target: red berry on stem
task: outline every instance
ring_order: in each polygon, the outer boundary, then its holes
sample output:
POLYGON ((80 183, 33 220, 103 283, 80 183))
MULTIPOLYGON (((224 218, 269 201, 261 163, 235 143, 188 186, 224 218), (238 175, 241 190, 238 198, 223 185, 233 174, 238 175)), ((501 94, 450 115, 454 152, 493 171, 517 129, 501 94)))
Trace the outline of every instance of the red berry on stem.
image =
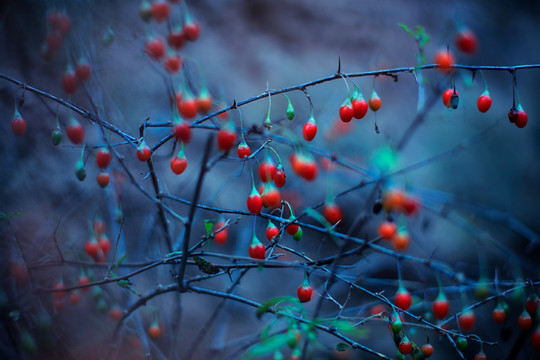
POLYGON ((434 350, 433 346, 429 343, 425 343, 427 344, 422 345, 421 350, 422 353, 425 358, 428 358, 433 355, 434 351, 434 350))
POLYGON ((159 1, 154 1, 151 6, 151 12, 154 19, 159 23, 165 22, 168 19, 170 15, 170 8, 169 4, 165 1, 157 0, 159 1))
POLYGON ((248 251, 251 258, 258 259, 264 259, 265 257, 265 252, 266 250, 264 246, 258 239, 254 234, 253 237, 252 242, 251 244, 248 251))
POLYGON ((68 137, 72 143, 76 145, 81 144, 84 140, 84 129, 80 123, 74 118, 72 117, 69 122, 69 124, 67 128, 67 133, 68 137))
POLYGON ((170 164, 171 170, 172 170, 174 174, 179 175, 183 173, 186 170, 187 166, 187 160, 183 152, 183 150, 181 150, 178 155, 172 158, 170 164))
MULTIPOLYGON (((90 281, 88 277, 84 275, 81 275, 78 280, 78 285, 85 285, 90 283, 90 281)), ((90 290, 90 287, 86 287, 82 288, 82 291, 86 292, 90 290)), ((98 249, 96 246, 96 256, 97 254, 98 249)))
POLYGON ((396 251, 404 251, 409 247, 410 243, 410 237, 409 233, 405 230, 398 230, 398 231, 391 239, 392 245, 396 251))
POLYGON ((432 307, 432 311, 435 317, 440 320, 445 318, 449 311, 449 303, 446 297, 442 291, 441 289, 439 293, 439 294, 435 301, 433 302, 432 307))
POLYGON ((508 114, 508 118, 511 123, 515 123, 518 117, 518 109, 514 106, 509 110, 508 114))
POLYGON ((489 92, 486 90, 481 94, 477 100, 477 107, 480 112, 484 113, 488 111, 491 106, 492 102, 492 100, 490 96, 489 97, 489 92))
POLYGON ((458 49, 462 52, 469 55, 473 54, 476 50, 478 46, 478 41, 476 35, 471 31, 467 29, 463 29, 456 34, 455 39, 455 44, 458 49))
POLYGON ((259 193, 253 185, 252 191, 250 195, 247 199, 247 207, 249 211, 253 214, 259 214, 262 209, 263 203, 262 198, 259 193))
POLYGON ((85 245, 85 251, 89 256, 95 260, 97 258, 99 250, 100 250, 100 246, 99 244, 93 236, 91 240, 86 242, 85 245))
POLYGON ((196 41, 198 38, 200 34, 200 26, 196 23, 190 20, 189 20, 184 24, 183 29, 184 38, 189 41, 196 41))
POLYGON ((476 320, 475 315, 472 309, 467 309, 469 310, 464 310, 458 317, 458 322, 460 327, 462 331, 466 331, 470 330, 474 327, 475 323, 476 320))
POLYGON ((78 85, 78 79, 76 74, 72 67, 73 66, 68 66, 67 70, 64 73, 61 78, 61 84, 64 92, 67 94, 71 95, 75 93, 77 89, 78 85))
POLYGON ((156 320, 148 329, 148 333, 150 337, 150 338, 155 339, 159 338, 161 335, 161 329, 158 322, 156 320))
POLYGON ((406 336, 404 336, 401 340, 398 347, 400 353, 404 355, 405 355, 409 354, 412 350, 413 347, 411 342, 410 342, 406 336))
POLYGON ((303 125, 303 136, 306 141, 312 141, 314 138, 317 132, 317 126, 313 117, 311 117, 307 123, 303 125))
POLYGON ((145 47, 145 51, 150 58, 154 60, 159 61, 165 54, 165 47, 163 39, 159 37, 150 37, 146 42, 145 47))
POLYGON ((420 206, 419 205, 419 201, 413 197, 406 195, 405 196, 402 208, 404 214, 408 216, 415 215, 418 211, 420 206))
POLYGON ((208 113, 211 109, 213 105, 213 100, 210 94, 206 88, 203 88, 200 92, 196 99, 197 107, 199 112, 204 114, 208 113))
POLYGON ((532 319, 528 312, 525 309, 521 314, 518 319, 518 324, 521 329, 521 330, 525 331, 529 329, 531 327, 532 323, 532 319))
POLYGON ((13 132, 18 136, 23 136, 25 132, 27 127, 26 122, 22 117, 18 111, 16 110, 14 114, 13 118, 11 121, 11 127, 13 132))
POLYGON ((110 163, 112 159, 112 156, 110 152, 107 147, 102 147, 97 151, 96 156, 96 163, 98 167, 98 168, 103 169, 107 168, 110 163))
POLYGON ((232 123, 229 123, 229 125, 225 126, 218 132, 217 141, 218 147, 220 151, 227 152, 235 145, 237 135, 234 129, 232 123))
POLYGON ((387 221, 380 223, 377 230, 378 234, 382 239, 387 240, 391 240, 394 235, 395 235, 397 231, 397 227, 395 223, 387 221))
MULTIPOLYGON (((291 223, 285 227, 286 232, 291 235, 293 235, 298 231, 299 227, 299 225, 295 223, 291 223)), ((289 221, 294 221, 295 219, 295 217, 291 215, 289 221)))
POLYGON ((178 72, 181 66, 181 58, 179 54, 173 53, 171 53, 166 56, 164 63, 164 66, 167 72, 171 74, 174 74, 178 72))
POLYGON ((445 49, 444 50, 440 50, 435 54, 434 58, 434 62, 437 66, 438 69, 443 73, 447 74, 451 72, 455 63, 455 59, 453 55, 449 50, 445 49))
POLYGON ((181 141, 186 144, 190 142, 191 138, 191 131, 190 124, 185 121, 181 120, 177 122, 173 128, 174 136, 175 134, 176 139, 181 141))
POLYGON ((265 234, 269 242, 270 241, 274 238, 274 237, 278 235, 279 231, 279 229, 269 220, 268 226, 267 226, 265 234))
POLYGON ((227 242, 228 238, 228 227, 223 228, 225 227, 226 223, 225 221, 219 220, 221 221, 216 222, 214 226, 214 239, 216 243, 220 245, 224 245, 227 242))
POLYGON ((172 29, 167 38, 169 46, 175 49, 175 50, 179 50, 183 47, 185 40, 185 38, 183 32, 181 28, 177 29, 172 29))
POLYGON ((536 327, 536 328, 531 336, 531 342, 533 346, 536 350, 540 350, 540 325, 536 327))
POLYGON ((368 108, 368 104, 360 94, 358 97, 354 99, 351 103, 352 103, 353 115, 355 119, 361 119, 367 114, 368 108))
POLYGON ((302 284, 297 290, 297 295, 300 302, 306 302, 310 301, 312 294, 313 290, 309 284, 307 277, 308 276, 305 276, 302 284))
POLYGON ((277 208, 280 206, 281 202, 281 195, 278 189, 271 183, 267 183, 264 187, 261 196, 264 208, 265 207, 271 209, 277 208))
POLYGON ((329 202, 324 205, 322 213, 324 218, 332 225, 334 225, 342 220, 343 216, 343 214, 341 209, 336 203, 332 202, 329 202))
MULTIPOLYGON (((447 108, 451 108, 451 98, 454 93, 454 90, 453 88, 448 88, 450 89, 445 90, 442 95, 442 99, 443 103, 447 108)), ((459 92, 457 91, 455 91, 455 92, 459 97, 459 92)))
POLYGON ((475 355, 474 360, 487 360, 487 358, 486 354, 482 351, 481 351, 475 355))
POLYGON ((64 12, 61 12, 59 16, 57 27, 63 35, 66 35, 70 30, 72 26, 72 21, 70 17, 64 12))
POLYGON ((110 241, 106 235, 104 235, 99 238, 99 243, 102 250, 104 254, 106 254, 110 251, 111 245, 110 241))
POLYGON ((376 93, 374 89, 373 89, 370 97, 368 100, 368 104, 370 109, 375 112, 379 110, 381 107, 381 100, 377 93, 376 93))
POLYGON ((532 316, 534 316, 537 312, 540 304, 540 300, 536 294, 537 293, 533 293, 527 298, 525 306, 528 313, 532 316))
POLYGON ((242 140, 239 144, 237 148, 237 154, 240 159, 242 159, 250 156, 251 152, 251 151, 245 140, 242 140))
POLYGON ((280 188, 284 186, 286 182, 286 175, 281 165, 278 165, 278 167, 275 172, 273 176, 273 180, 275 185, 280 188))
POLYGON ((197 105, 196 100, 191 93, 192 92, 187 91, 186 92, 181 101, 177 103, 179 113, 186 118, 190 119, 194 118, 197 114, 198 108, 197 110, 197 105))
MULTIPOLYGON (((349 99, 346 99, 343 103, 339 109, 339 116, 342 122, 350 122, 355 114, 355 113, 353 105, 349 99)), ((358 100, 354 100, 352 101, 356 101, 358 100)), ((366 110, 367 112, 367 108, 366 106, 366 110)))
POLYGON ((151 150, 145 142, 143 141, 138 147, 136 153, 136 155, 139 161, 145 162, 149 160, 151 156, 151 150))
POLYGON ((268 156, 266 160, 260 163, 258 169, 258 174, 261 181, 265 183, 268 182, 272 181, 276 171, 276 167, 272 160, 270 156, 268 156))
POLYGON ((522 105, 518 105, 517 110, 517 118, 514 123, 519 128, 523 128, 527 125, 528 119, 528 117, 526 113, 521 106, 522 105))
POLYGON ((85 81, 89 79, 91 75, 91 68, 89 63, 83 58, 81 58, 76 66, 75 71, 77 78, 82 81, 85 81))
POLYGON ((492 315, 493 320, 498 324, 502 324, 505 321, 507 314, 503 307, 499 305, 497 305, 497 307, 493 310, 492 315))
POLYGON ((394 297, 394 304, 398 307, 403 310, 407 310, 411 306, 412 300, 410 293, 401 285, 400 286, 394 297))

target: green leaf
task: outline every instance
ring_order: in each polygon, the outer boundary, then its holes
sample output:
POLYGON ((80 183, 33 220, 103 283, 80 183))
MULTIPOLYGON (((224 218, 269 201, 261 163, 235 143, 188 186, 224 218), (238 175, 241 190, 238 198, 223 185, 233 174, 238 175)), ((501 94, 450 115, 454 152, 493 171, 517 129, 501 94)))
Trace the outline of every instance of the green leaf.
POLYGON ((325 320, 321 322, 334 329, 338 332, 346 334, 357 337, 365 337, 368 335, 368 331, 365 329, 360 329, 355 327, 353 323, 343 320, 335 319, 330 320, 325 320))
POLYGON ((206 231, 207 236, 209 236, 213 233, 212 230, 213 226, 213 222, 210 220, 206 220, 205 219, 204 224, 206 231))
POLYGON ((270 354, 274 352, 280 348, 286 345, 288 337, 287 334, 277 334, 258 344, 252 347, 246 355, 246 358, 249 359, 261 357, 270 354))
POLYGON ((0 219, 10 219, 10 218, 22 216, 22 213, 18 212, 15 213, 11 212, 6 213, 0 212, 0 219))
POLYGON ((299 304, 299 300, 295 297, 287 296, 283 297, 278 297, 270 299, 266 301, 259 306, 256 311, 256 316, 259 318, 265 313, 272 307, 284 302, 291 302, 297 304, 299 304))
POLYGON ((409 35, 415 39, 416 39, 416 34, 406 25, 402 23, 399 23, 398 26, 399 26, 405 30, 409 35))
POLYGON ((336 346, 336 350, 340 352, 343 351, 350 349, 352 349, 352 347, 345 343, 338 343, 336 346))

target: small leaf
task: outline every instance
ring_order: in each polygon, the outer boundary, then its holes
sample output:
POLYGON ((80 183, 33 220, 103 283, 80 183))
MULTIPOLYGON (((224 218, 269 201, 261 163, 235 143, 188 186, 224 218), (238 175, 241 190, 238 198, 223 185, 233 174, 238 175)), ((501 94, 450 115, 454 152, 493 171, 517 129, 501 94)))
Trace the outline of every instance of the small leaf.
POLYGON ((299 301, 296 297, 284 296, 286 297, 278 297, 270 299, 266 301, 259 306, 256 311, 256 316, 259 318, 265 313, 272 307, 284 302, 292 302, 298 305, 299 301))
POLYGON ((274 352, 278 349, 286 345, 288 337, 287 334, 277 334, 258 344, 252 347, 246 355, 246 359, 258 358, 269 354, 274 352))
POLYGON ((414 34, 414 32, 406 25, 402 23, 399 23, 398 26, 399 26, 405 30, 409 35, 416 39, 416 34, 414 34))
POLYGON ((212 234, 213 222, 210 220, 206 220, 205 219, 204 224, 206 231, 207 236, 210 236, 212 234))
POLYGON ((350 349, 352 349, 352 347, 345 343, 338 343, 336 346, 336 350, 340 352, 343 351, 350 349))

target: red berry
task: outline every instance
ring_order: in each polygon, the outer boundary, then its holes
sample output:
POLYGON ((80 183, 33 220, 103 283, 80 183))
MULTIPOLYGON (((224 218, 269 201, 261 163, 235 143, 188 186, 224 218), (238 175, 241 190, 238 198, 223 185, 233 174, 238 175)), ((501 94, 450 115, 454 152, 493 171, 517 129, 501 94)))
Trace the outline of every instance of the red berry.
POLYGON ((183 47, 185 40, 184 35, 182 29, 177 29, 175 30, 171 30, 167 38, 169 46, 175 49, 175 50, 179 50, 183 47))
POLYGON ((269 223, 266 229, 266 230, 265 234, 269 242, 270 241, 274 238, 274 237, 278 235, 279 231, 279 230, 269 219, 269 223))
POLYGON ((48 48, 54 52, 58 51, 62 46, 63 42, 63 34, 59 31, 55 30, 53 31, 48 33, 46 39, 46 44, 48 48))
POLYGON ((159 338, 161 335, 161 330, 159 325, 158 322, 154 322, 148 329, 148 333, 150 337, 150 338, 155 339, 159 338))
POLYGON ((398 307, 403 310, 407 310, 411 306, 412 300, 410 293, 406 290, 406 289, 402 288, 397 291, 394 297, 394 304, 398 307))
POLYGON ((92 240, 86 242, 85 245, 85 251, 89 256, 95 260, 97 257, 100 247, 99 243, 97 242, 95 238, 90 239, 92 240))
POLYGON ((70 30, 72 26, 72 21, 70 17, 65 13, 60 13, 59 16, 57 27, 63 35, 66 35, 70 30))
POLYGON ((137 157, 140 161, 145 162, 149 160, 151 156, 151 149, 147 146, 145 142, 143 141, 138 147, 136 153, 137 157))
POLYGON ((76 64, 75 72, 78 79, 82 81, 85 81, 89 79, 91 75, 91 68, 89 64, 86 60, 82 59, 81 59, 77 65, 76 64))
POLYGON ((481 351, 475 355, 474 360, 487 360, 487 357, 485 353, 481 351))
POLYGON ((145 51, 150 58, 157 61, 161 59, 165 54, 165 46, 162 38, 158 37, 154 37, 148 39, 145 45, 145 51))
POLYGON ((278 167, 274 173, 273 178, 274 184, 278 187, 280 188, 284 186, 286 182, 286 175, 283 169, 283 168, 278 166, 278 167))
POLYGON ((181 141, 185 143, 189 143, 191 139, 191 130, 190 125, 188 122, 184 121, 180 121, 176 123, 176 124, 173 128, 174 136, 175 134, 176 139, 181 141))
POLYGON ((98 168, 103 169, 107 168, 110 163, 112 159, 112 156, 110 152, 107 147, 102 147, 97 151, 96 156, 96 163, 98 167, 98 168))
POLYGON ((18 136, 23 136, 26 130, 26 122, 21 116, 18 112, 17 112, 11 121, 11 127, 13 132, 18 136))
MULTIPOLYGON (((90 283, 90 281, 88 277, 83 275, 79 277, 78 281, 78 285, 85 285, 90 283)), ((90 290, 90 287, 86 287, 82 288, 82 291, 86 292, 90 290)), ((96 247, 96 256, 97 254, 98 249, 96 247)))
POLYGON ((368 103, 362 98, 360 97, 353 100, 352 101, 353 115, 355 119, 361 119, 367 114, 368 108, 368 103))
POLYGON ((80 302, 81 296, 81 295, 80 291, 76 290, 70 292, 69 300, 71 304, 75 305, 80 302))
POLYGON ((199 112, 204 114, 208 113, 211 109, 213 105, 213 100, 211 96, 208 91, 208 90, 205 89, 201 90, 201 91, 196 99, 197 107, 199 112))
POLYGON ((313 121, 312 122, 312 117, 303 127, 303 136, 306 141, 312 141, 314 138, 317 132, 317 126, 313 119, 313 121))
POLYGON ((215 223, 214 228, 214 239, 217 244, 222 245, 226 243, 228 239, 228 227, 222 228, 226 225, 225 221, 219 221, 215 223))
POLYGON ((250 156, 251 152, 251 151, 249 147, 245 141, 241 141, 243 142, 240 142, 237 148, 237 154, 240 159, 242 159, 250 156))
POLYGON ((111 245, 110 241, 107 236, 103 235, 103 236, 99 238, 99 243, 102 250, 104 254, 106 254, 110 251, 111 245))
POLYGON ((370 109, 375 112, 379 110, 381 107, 381 100, 375 90, 373 90, 371 95, 369 99, 368 100, 368 104, 370 109))
POLYGON ((429 343, 425 343, 427 344, 422 345, 421 350, 422 353, 425 358, 431 357, 434 351, 434 349, 433 346, 429 343))
POLYGON ((123 313, 123 311, 117 306, 115 306, 111 308, 109 312, 109 316, 110 316, 112 320, 117 321, 122 317, 123 313))
POLYGON ((445 318, 449 311, 449 303, 445 295, 441 292, 440 292, 436 300, 433 302, 432 307, 432 311, 435 317, 440 320, 445 318))
POLYGON ((180 114, 186 118, 190 119, 194 118, 197 114, 198 109, 197 106, 196 100, 192 95, 188 93, 178 104, 178 110, 180 114))
POLYGON ((169 18, 170 12, 170 8, 169 4, 165 1, 154 1, 151 6, 151 11, 152 15, 157 22, 161 23, 165 21, 169 18))
MULTIPOLYGON (((451 108, 451 98, 454 93, 454 89, 453 88, 449 88, 443 92, 442 99, 443 103, 447 108, 451 108)), ((455 91, 456 95, 460 96, 458 91, 455 91)))
POLYGON ((521 107, 522 106, 518 106, 518 114, 517 118, 514 123, 519 128, 523 128, 527 125, 528 119, 528 117, 526 113, 521 107))
MULTIPOLYGON (((63 299, 66 294, 66 291, 57 291, 53 293, 54 298, 59 300, 63 299)), ((54 289, 56 290, 60 290, 65 288, 65 287, 62 281, 60 281, 54 285, 54 289)))
POLYGON ((171 159, 170 166, 172 171, 177 175, 182 174, 185 170, 187 167, 187 160, 185 156, 179 157, 180 156, 176 156, 171 159))
POLYGON ((185 39, 189 41, 196 41, 198 38, 200 34, 200 27, 197 23, 191 22, 186 22, 183 27, 183 34, 185 39))
POLYGON ((387 221, 380 223, 377 230, 378 234, 382 239, 387 240, 391 240, 394 235, 395 235, 397 231, 397 226, 392 222, 387 221))
POLYGON ((533 346, 536 350, 540 350, 540 324, 535 330, 531 336, 531 342, 533 346))
POLYGON ((84 139, 84 129, 80 123, 75 119, 71 118, 69 124, 67 128, 67 133, 68 137, 72 143, 76 145, 82 143, 84 139))
POLYGON ((270 157, 269 157, 264 161, 259 164, 258 170, 258 174, 261 181, 265 183, 268 182, 272 181, 276 171, 276 167, 270 157))
POLYGON ((403 203, 402 209, 404 214, 408 216, 413 215, 417 213, 419 209, 419 202, 414 198, 410 196, 405 196, 403 203))
POLYGON ((102 172, 98 174, 97 178, 97 182, 101 188, 105 188, 109 183, 110 181, 110 177, 108 173, 106 172, 102 172))
POLYGON ((298 300, 299 298, 300 302, 306 302, 310 301, 312 295, 313 289, 308 285, 310 284, 303 284, 302 286, 298 287, 297 292, 298 300))
POLYGON ((325 219, 332 225, 334 225, 342 220, 343 214, 341 209, 338 205, 333 202, 329 202, 324 205, 322 213, 325 219))
POLYGON ((512 107, 509 111, 508 114, 508 118, 511 123, 515 123, 515 122, 518 118, 518 109, 516 107, 512 107))
POLYGON ((71 67, 68 67, 68 68, 64 74, 62 75, 61 82, 64 92, 70 95, 74 94, 76 92, 78 85, 78 79, 76 74, 71 67))
POLYGON ((181 66, 181 59, 179 54, 172 53, 166 57, 164 62, 164 66, 167 72, 173 74, 178 72, 181 66))
POLYGON ((506 312, 502 307, 498 306, 493 310, 492 315, 492 317, 494 321, 498 324, 502 324, 505 321, 507 314, 506 312))
MULTIPOLYGON (((347 100, 339 109, 339 116, 342 122, 350 122, 355 114, 353 107, 354 106, 351 102, 347 100)), ((367 112, 367 108, 366 106, 366 110, 367 112)), ((353 100, 356 101, 358 100, 353 100)))
POLYGON ((478 41, 475 34, 471 31, 466 29, 457 33, 455 39, 455 44, 458 49, 462 52, 466 54, 473 54, 476 50, 478 45, 478 41))
POLYGON ((412 350, 413 347, 411 342, 410 342, 406 336, 401 339, 401 341, 398 347, 400 353, 404 355, 405 355, 409 354, 412 350))
POLYGON ((487 91, 486 90, 477 100, 477 107, 480 112, 484 113, 488 111, 491 106, 492 102, 492 100, 487 91))
POLYGON ((253 214, 259 214, 262 209, 263 203, 262 198, 255 188, 254 186, 250 195, 247 200, 247 207, 249 211, 253 214))
POLYGON ((525 304, 527 312, 532 316, 534 316, 537 312, 540 304, 540 300, 537 295, 533 292, 527 299, 525 304))
POLYGON ((453 55, 449 50, 445 49, 444 50, 440 50, 435 54, 434 58, 434 62, 437 66, 438 69, 443 73, 447 74, 451 72, 455 63, 455 60, 453 55))
POLYGON ((470 330, 474 327, 476 318, 474 313, 472 309, 468 309, 470 310, 464 310, 458 317, 458 322, 460 327, 462 331, 466 331, 470 330))
POLYGON ((528 312, 525 310, 524 310, 518 319, 518 324, 520 328, 524 331, 528 330, 531 327, 532 323, 532 319, 528 312))
POLYGON ((250 257, 256 259, 264 259, 265 257, 265 252, 266 250, 263 244, 254 236, 248 252, 250 257))
MULTIPOLYGON (((298 231, 299 227, 299 225, 295 223, 293 223, 286 226, 285 229, 288 234, 293 235, 298 231)), ((288 220, 292 220, 291 221, 295 219, 294 216, 290 216, 292 217, 288 220)))
POLYGON ((281 203, 281 195, 279 191, 272 183, 267 183, 264 189, 264 190, 261 195, 263 206, 267 208, 272 209, 279 207, 281 203))
POLYGON ((220 151, 226 152, 230 150, 234 145, 235 144, 237 135, 236 132, 232 131, 228 128, 223 128, 218 132, 217 141, 218 147, 220 151))
POLYGON ((405 251, 408 247, 410 243, 410 236, 408 232, 403 230, 399 230, 391 239, 392 245, 396 251, 405 251))

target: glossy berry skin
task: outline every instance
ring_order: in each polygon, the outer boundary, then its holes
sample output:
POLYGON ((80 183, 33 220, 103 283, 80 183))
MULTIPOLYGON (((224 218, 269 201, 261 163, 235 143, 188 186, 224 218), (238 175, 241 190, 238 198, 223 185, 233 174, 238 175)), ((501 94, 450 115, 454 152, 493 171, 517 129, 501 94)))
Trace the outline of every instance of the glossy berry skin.
POLYGON ((187 166, 187 160, 185 157, 181 157, 175 156, 175 157, 171 159, 170 166, 174 174, 179 175, 183 173, 186 170, 187 166))
POLYGON ((441 320, 445 318, 449 311, 449 303, 444 294, 440 293, 436 300, 433 302, 432 307, 432 311, 434 315, 437 319, 441 320))
POLYGON ((517 118, 514 123, 518 128, 523 128, 527 125, 528 119, 528 117, 525 111, 519 106, 518 109, 518 114, 517 118))
POLYGON ((162 39, 158 37, 156 37, 148 39, 145 45, 145 51, 148 56, 152 59, 158 61, 165 55, 165 47, 163 39, 162 39))
POLYGON ((380 223, 377 230, 378 236, 385 240, 391 240, 394 235, 395 235, 397 231, 397 227, 395 223, 387 221, 380 223))
POLYGON ((112 156, 110 152, 107 148, 103 147, 98 150, 96 154, 96 163, 98 167, 98 168, 103 169, 107 168, 110 163, 112 159, 112 156))
POLYGON ((251 152, 251 151, 249 147, 245 141, 243 141, 238 145, 237 150, 237 154, 240 159, 246 158, 250 156, 251 152))
POLYGON ((423 345, 422 344, 421 351, 422 353, 425 358, 428 358, 433 355, 434 351, 434 349, 432 345, 428 343, 427 343, 423 345))
MULTIPOLYGON (((298 231, 299 227, 299 225, 295 223, 291 223, 285 227, 286 232, 291 235, 293 235, 298 231)), ((291 216, 290 221, 294 220, 295 218, 291 216)))
POLYGON ((85 245, 85 251, 89 256, 95 260, 97 258, 100 248, 100 246, 98 242, 93 238, 92 240, 86 242, 85 245))
POLYGON ((81 60, 76 66, 75 71, 77 78, 82 81, 85 81, 89 79, 91 75, 91 68, 87 61, 81 60))
POLYGON ((228 227, 222 228, 227 224, 223 221, 219 221, 215 223, 214 228, 214 239, 217 244, 222 245, 223 245, 227 242, 228 238, 228 227), (219 230, 222 229, 221 231, 217 232, 215 232, 219 230))
POLYGON ((102 172, 98 174, 97 178, 97 182, 101 188, 106 188, 110 181, 110 177, 108 173, 106 172, 102 172))
POLYGON ((189 41, 196 41, 198 38, 200 34, 200 27, 197 23, 191 22, 187 22, 183 27, 183 34, 185 39, 189 41))
POLYGON ((263 188, 261 188, 262 191, 261 196, 264 208, 265 207, 271 209, 278 208, 281 204, 281 194, 277 188, 271 183, 269 183, 263 188))
POLYGON ((478 41, 476 35, 471 31, 466 29, 457 33, 455 37, 455 43, 456 47, 462 52, 470 55, 476 52, 478 45, 478 41))
POLYGON ((259 164, 258 170, 258 174, 261 181, 265 183, 272 181, 276 171, 276 167, 274 163, 270 160, 272 159, 267 159, 259 164))
POLYGON ((284 186, 286 182, 286 175, 282 167, 278 167, 273 176, 273 180, 276 187, 280 188, 284 186))
MULTIPOLYGON (((447 108, 451 108, 452 107, 451 102, 452 95, 454 94, 454 89, 453 88, 449 88, 444 91, 442 95, 442 99, 443 103, 447 108)), ((459 97, 459 92, 457 91, 455 91, 455 92, 459 97)))
POLYGON ((518 319, 518 324, 521 330, 526 331, 532 326, 532 319, 528 312, 526 310, 522 312, 518 319))
POLYGON ((188 122, 184 121, 179 121, 173 128, 174 136, 175 134, 176 139, 181 141, 185 143, 186 144, 190 142, 191 138, 191 129, 188 122))
POLYGON ((264 260, 265 258, 265 252, 266 250, 263 244, 255 238, 249 248, 249 256, 254 259, 259 259, 264 260))
POLYGON ((76 92, 78 85, 78 79, 76 74, 72 69, 68 69, 62 76, 61 78, 61 82, 62 88, 66 94, 72 95, 76 92))
POLYGON ((268 241, 271 241, 274 237, 278 235, 279 231, 279 230, 270 220, 266 230, 265 234, 268 241))
POLYGON ((353 117, 356 119, 361 119, 367 114, 368 108, 368 103, 362 98, 358 98, 353 100, 352 99, 353 117))
POLYGON ((72 118, 67 128, 67 135, 71 142, 76 145, 81 144, 84 140, 84 129, 81 124, 76 121, 76 120, 72 118))
POLYGON ((404 355, 405 355, 409 354, 412 350, 412 344, 408 339, 407 337, 403 337, 398 347, 400 353, 404 355))
POLYGON ((185 38, 182 29, 174 29, 176 30, 171 30, 167 38, 168 43, 170 47, 176 50, 180 50, 184 45, 185 41, 185 38))
POLYGON ((379 110, 381 108, 382 102, 381 104, 381 100, 376 94, 375 96, 371 96, 368 100, 368 104, 370 109, 375 112, 379 110))
POLYGON ((341 209, 338 205, 333 202, 331 202, 324 205, 322 213, 324 218, 332 225, 334 225, 341 221, 343 217, 343 214, 341 209))
POLYGON ((255 188, 253 188, 251 193, 247 200, 247 207, 249 211, 253 214, 258 214, 262 210, 263 202, 262 198, 255 188))
POLYGON ((310 301, 312 294, 313 290, 312 289, 309 285, 301 285, 297 290, 297 296, 301 303, 310 301))
POLYGON ((145 144, 147 143, 142 142, 138 147, 136 153, 136 155, 139 161, 144 162, 148 161, 150 159, 151 155, 151 149, 145 144))
POLYGON ((186 118, 190 119, 194 118, 197 114, 198 109, 196 99, 191 95, 189 94, 186 96, 177 104, 179 113, 186 118))
POLYGON ((225 129, 221 129, 218 133, 217 139, 218 147, 221 151, 226 152, 228 152, 234 145, 235 144, 237 135, 236 132, 223 128, 225 129))
POLYGON ((394 299, 394 304, 398 307, 403 310, 406 310, 410 308, 412 301, 411 295, 408 291, 404 289, 401 289, 395 294, 394 299))
POLYGON ((317 132, 317 126, 315 122, 309 121, 303 126, 303 136, 306 141, 312 141, 314 138, 317 132))
POLYGON ((487 112, 490 108, 492 103, 492 100, 488 93, 483 93, 477 100, 477 107, 480 112, 483 113, 487 112))
POLYGON ((154 1, 151 6, 151 12, 154 19, 159 23, 165 22, 169 17, 170 15, 170 8, 169 4, 165 1, 154 1))
POLYGON ((181 59, 180 55, 176 54, 170 54, 165 58, 164 65, 166 71, 171 74, 174 74, 178 72, 181 66, 181 59))
POLYGON ((398 251, 404 251, 409 247, 410 243, 410 236, 408 232, 406 231, 398 231, 391 239, 392 244, 394 248, 398 251))
POLYGON ((466 331, 470 330, 474 327, 476 318, 474 312, 470 309, 462 312, 458 317, 458 321, 460 328, 462 331, 466 331))
POLYGON ((437 51, 434 57, 434 63, 438 66, 438 70, 445 74, 447 74, 451 72, 455 63, 455 59, 452 53, 444 48, 444 50, 437 51))
POLYGON ((14 117, 11 121, 11 128, 14 134, 18 136, 23 136, 25 132, 27 127, 26 122, 21 116, 17 114, 14 117))
POLYGON ((353 105, 345 103, 339 109, 339 116, 341 121, 346 122, 350 122, 352 119, 354 115, 353 105))
POLYGON ((481 351, 482 352, 477 353, 474 358, 474 360, 487 360, 487 357, 485 353, 481 351))

